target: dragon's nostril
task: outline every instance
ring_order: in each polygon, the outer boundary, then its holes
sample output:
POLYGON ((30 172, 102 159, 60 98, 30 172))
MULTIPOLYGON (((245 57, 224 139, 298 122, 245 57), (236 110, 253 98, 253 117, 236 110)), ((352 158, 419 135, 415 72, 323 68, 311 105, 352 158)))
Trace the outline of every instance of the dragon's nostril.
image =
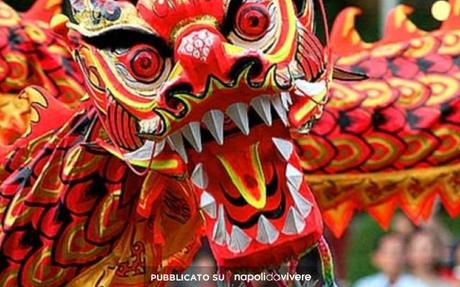
POLYGON ((175 95, 182 94, 191 94, 193 90, 192 85, 188 83, 181 83, 174 85, 167 90, 164 94, 164 102, 169 109, 175 114, 178 116, 182 116, 185 115, 186 111, 186 107, 183 102, 176 98, 175 95))
POLYGON ((251 56, 247 56, 249 57, 244 57, 236 61, 233 65, 229 73, 229 78, 232 79, 236 79, 242 72, 244 70, 250 67, 249 74, 249 78, 254 78, 260 75, 262 71, 263 67, 262 61, 257 57, 251 56))

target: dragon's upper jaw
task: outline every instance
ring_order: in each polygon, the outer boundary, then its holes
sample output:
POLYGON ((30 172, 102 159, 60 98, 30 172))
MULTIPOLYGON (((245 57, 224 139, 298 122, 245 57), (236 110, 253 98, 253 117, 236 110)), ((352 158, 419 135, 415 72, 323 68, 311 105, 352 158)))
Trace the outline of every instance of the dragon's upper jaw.
POLYGON ((231 103, 227 106, 212 106, 200 113, 201 122, 195 121, 189 122, 162 141, 149 141, 148 149, 141 149, 124 156, 133 157, 143 156, 147 159, 153 156, 165 157, 174 156, 182 161, 196 194, 206 219, 206 231, 218 264, 233 269, 257 269, 277 266, 287 261, 298 257, 320 237, 322 227, 319 211, 312 195, 304 181, 296 146, 291 139, 291 132, 305 127, 309 121, 320 115, 326 96, 326 86, 325 82, 313 83, 298 79, 289 92, 282 92, 276 95, 259 94, 249 99, 231 103))
POLYGON ((203 151, 204 144, 214 141, 219 145, 227 145, 225 142, 228 137, 239 133, 248 136, 251 132, 252 127, 264 124, 265 127, 271 127, 274 122, 280 121, 286 129, 290 128, 293 132, 307 132, 311 128, 311 124, 321 116, 327 97, 327 84, 325 80, 314 83, 303 80, 296 80, 289 91, 280 92, 271 95, 273 89, 257 92, 251 91, 249 96, 244 89, 234 90, 230 92, 224 90, 220 96, 213 95, 203 103, 196 105, 193 112, 187 117, 176 124, 175 130, 163 139, 159 139, 154 136, 155 132, 162 129, 163 122, 158 116, 152 119, 139 121, 138 126, 139 134, 145 138, 149 138, 151 134, 156 140, 147 140, 141 148, 123 155, 125 159, 134 162, 144 161, 162 154, 164 159, 173 153, 178 154, 184 163, 188 163, 187 149, 191 147, 199 153, 203 151), (165 149, 167 142, 170 149, 165 149))

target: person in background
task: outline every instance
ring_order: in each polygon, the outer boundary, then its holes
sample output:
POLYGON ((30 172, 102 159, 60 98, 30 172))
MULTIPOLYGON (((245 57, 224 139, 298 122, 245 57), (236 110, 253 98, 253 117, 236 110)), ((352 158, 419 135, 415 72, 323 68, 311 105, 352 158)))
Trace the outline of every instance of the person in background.
POLYGON ((378 240, 372 255, 372 262, 376 268, 380 271, 379 273, 362 278, 353 287, 429 287, 420 280, 409 274, 404 273, 405 259, 405 242, 402 235, 395 233, 387 233, 378 240))
POLYGON ((407 259, 410 272, 417 278, 430 287, 451 287, 451 284, 440 276, 437 269, 441 259, 441 243, 437 238, 435 234, 428 229, 422 229, 412 234, 409 240, 407 251, 407 259))
POLYGON ((442 266, 447 267, 450 262, 450 256, 453 239, 452 233, 444 226, 439 217, 439 213, 434 213, 433 215, 426 223, 422 223, 422 228, 430 231, 435 236, 437 243, 438 248, 436 250, 440 253, 436 253, 436 258, 438 259, 438 263, 442 264, 442 266))
POLYGON ((416 228, 415 224, 410 221, 407 216, 402 213, 397 213, 394 217, 392 222, 391 229, 393 232, 398 234, 404 237, 405 240, 409 238, 416 230, 416 228))

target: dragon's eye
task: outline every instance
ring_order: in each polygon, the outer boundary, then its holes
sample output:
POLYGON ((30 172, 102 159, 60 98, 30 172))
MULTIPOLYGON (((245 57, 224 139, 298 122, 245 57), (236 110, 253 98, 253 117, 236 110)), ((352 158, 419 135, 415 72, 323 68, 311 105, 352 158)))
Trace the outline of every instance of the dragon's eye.
POLYGON ((131 74, 136 78, 141 81, 149 81, 153 80, 159 76, 161 72, 163 66, 163 62, 162 58, 156 50, 150 47, 145 47, 143 48, 136 48, 132 49, 129 53, 128 58, 130 62, 130 66, 131 74))
POLYGON ((270 22, 270 16, 269 12, 265 6, 260 4, 250 3, 246 3, 241 6, 238 11, 236 17, 236 27, 237 31, 241 36, 245 36, 251 39, 257 39, 265 35, 268 29, 270 22))

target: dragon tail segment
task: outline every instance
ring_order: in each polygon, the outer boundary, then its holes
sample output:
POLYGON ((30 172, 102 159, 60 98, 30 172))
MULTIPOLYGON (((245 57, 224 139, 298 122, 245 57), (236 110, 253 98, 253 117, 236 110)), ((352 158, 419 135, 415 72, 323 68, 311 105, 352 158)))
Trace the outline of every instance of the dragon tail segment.
MULTIPOLYGON (((340 14, 333 27, 331 41, 338 59, 335 63, 341 68, 368 75, 370 80, 362 82, 338 81, 332 85, 331 99, 321 121, 314 127, 310 135, 296 140, 303 151, 302 165, 307 175, 307 179, 321 206, 324 220, 337 236, 341 235, 351 220, 355 210, 364 210, 374 218, 383 228, 388 227, 395 210, 400 207, 413 222, 418 223, 429 218, 435 199, 438 195, 450 216, 460 215, 460 198, 455 192, 458 187, 458 157, 460 114, 459 103, 460 83, 459 79, 460 64, 458 60, 460 49, 460 0, 451 0, 451 14, 438 31, 422 31, 407 17, 414 11, 409 6, 399 5, 389 14, 382 39, 373 43, 365 43, 356 29, 355 19, 361 10, 350 7, 340 14)), ((339 73, 335 78, 348 80, 339 73)))
POLYGON ((429 33, 428 32, 421 30, 409 19, 409 15, 413 14, 414 9, 412 7, 405 5, 399 5, 390 12, 387 18, 385 27, 384 28, 384 37, 375 45, 381 45, 405 41, 409 41, 413 39, 425 36, 429 33))
MULTIPOLYGON (((386 44, 406 41, 425 36, 429 33, 419 29, 409 18, 413 11, 412 7, 405 5, 399 5, 389 13, 384 30, 384 35, 382 39, 374 43, 368 43, 363 40, 356 28, 356 18, 363 13, 360 8, 352 7, 343 10, 337 17, 332 28, 331 37, 331 42, 334 47, 334 52, 337 56, 341 57, 362 52, 386 44)), ((450 18, 443 23, 442 29, 447 30, 458 29, 460 26, 459 16, 460 16, 460 0, 451 0, 452 12, 450 18)))
POLYGON ((360 15, 363 12, 358 8, 354 7, 350 7, 340 12, 335 21, 331 31, 331 46, 334 47, 333 51, 336 56, 343 56, 359 52, 368 48, 372 45, 371 44, 364 42, 359 33, 356 29, 356 17, 360 15))

